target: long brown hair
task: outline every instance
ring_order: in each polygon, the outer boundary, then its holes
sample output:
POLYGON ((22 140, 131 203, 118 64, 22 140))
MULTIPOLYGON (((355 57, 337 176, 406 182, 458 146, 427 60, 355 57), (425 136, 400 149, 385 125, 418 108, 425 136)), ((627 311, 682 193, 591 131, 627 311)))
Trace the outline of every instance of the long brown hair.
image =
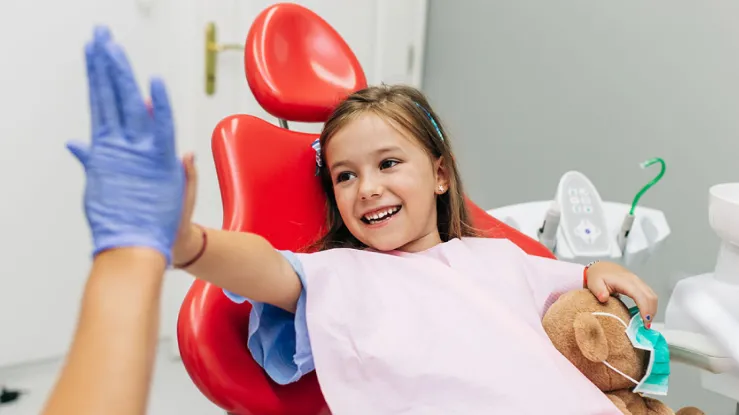
MULTIPOLYGON (((371 112, 394 123, 415 138, 428 154, 435 159, 442 157, 449 181, 449 188, 447 192, 437 196, 436 202, 438 230, 442 241, 467 236, 477 236, 475 229, 471 226, 460 175, 453 155, 448 135, 439 119, 422 93, 413 87, 402 85, 379 85, 360 90, 352 94, 338 105, 324 125, 319 140, 321 148, 325 149, 330 139, 343 127, 363 113, 371 112)), ((319 173, 322 185, 327 197, 327 233, 308 248, 310 251, 337 248, 365 248, 366 246, 351 234, 341 218, 335 198, 331 176, 325 161, 325 155, 322 154, 323 161, 319 173)))

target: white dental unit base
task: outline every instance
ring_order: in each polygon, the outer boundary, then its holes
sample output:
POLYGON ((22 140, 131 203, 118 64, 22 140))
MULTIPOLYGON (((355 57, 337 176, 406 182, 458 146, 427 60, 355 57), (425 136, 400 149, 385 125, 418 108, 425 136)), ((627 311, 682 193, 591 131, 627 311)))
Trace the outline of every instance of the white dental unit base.
POLYGON ((682 279, 676 286, 667 306, 665 324, 661 329, 669 343, 671 338, 685 349, 691 349, 692 353, 683 355, 676 352, 675 358, 706 370, 701 374, 703 387, 739 402, 739 300, 739 216, 739 183, 728 183, 714 186, 709 190, 709 224, 722 241, 714 272, 682 279))
MULTIPOLYGON (((659 176, 642 190, 631 205, 617 202, 604 202, 594 185, 582 173, 572 171, 564 174, 560 180, 554 200, 545 200, 506 206, 489 210, 489 214, 544 244, 560 260, 584 264, 597 260, 608 260, 632 268, 644 264, 671 233, 663 211, 636 206, 640 195, 658 180, 664 172, 664 161, 663 168, 659 176)), ((652 328, 661 331, 670 346, 671 359, 703 370, 703 384, 705 388, 739 401, 739 379, 732 376, 731 371, 737 366, 730 354, 704 333, 697 329, 698 322, 672 301, 668 306, 666 324, 654 323, 652 328)), ((711 218, 724 217, 724 222, 734 218, 731 224, 711 219, 712 226, 735 231, 730 240, 737 241, 737 245, 723 244, 717 269, 723 269, 726 276, 717 279, 712 273, 683 280, 678 284, 673 295, 699 287, 710 290, 725 304, 733 304, 731 311, 739 325, 739 261, 739 184, 737 184, 732 214, 727 213, 732 210, 725 207, 711 218)))
POLYGON ((632 206, 622 203, 602 201, 599 193, 590 180, 580 172, 570 171, 561 177, 554 200, 537 201, 507 206, 489 210, 489 214, 529 236, 540 241, 561 260, 584 264, 597 260, 608 260, 632 267, 645 263, 648 259, 670 234, 670 229, 662 211, 638 206, 634 209, 633 215, 629 215, 632 206), (630 228, 625 238, 618 236, 626 234, 622 230, 625 220, 630 228))

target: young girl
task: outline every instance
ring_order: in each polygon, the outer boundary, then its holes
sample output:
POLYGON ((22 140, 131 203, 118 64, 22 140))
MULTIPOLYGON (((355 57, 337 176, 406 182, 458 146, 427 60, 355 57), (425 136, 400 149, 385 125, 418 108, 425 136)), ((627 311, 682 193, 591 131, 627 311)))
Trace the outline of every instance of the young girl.
POLYGON ((404 86, 377 86, 358 91, 341 103, 325 124, 317 148, 317 165, 329 206, 327 234, 305 253, 279 252, 258 235, 203 228, 190 224, 196 175, 191 157, 185 159, 188 190, 183 220, 174 250, 174 261, 196 277, 217 284, 233 301, 253 303, 248 346, 255 359, 275 382, 288 385, 315 368, 325 397, 334 414, 453 414, 511 413, 522 414, 620 414, 611 402, 554 349, 540 323, 545 310, 562 292, 588 287, 602 302, 618 292, 632 297, 638 305, 647 326, 656 312, 656 296, 639 278, 616 264, 601 262, 588 267, 528 255, 508 240, 478 237, 465 207, 464 191, 448 137, 438 117, 420 91, 404 86))

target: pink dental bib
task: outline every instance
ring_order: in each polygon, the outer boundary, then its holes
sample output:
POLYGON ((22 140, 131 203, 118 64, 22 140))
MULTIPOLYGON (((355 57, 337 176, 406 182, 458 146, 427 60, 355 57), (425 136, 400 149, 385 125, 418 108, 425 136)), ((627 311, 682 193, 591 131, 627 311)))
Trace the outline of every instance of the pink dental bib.
POLYGON ((552 414, 570 415, 621 414, 611 401, 554 348, 541 325, 541 317, 549 305, 563 292, 581 288, 583 266, 528 255, 506 239, 466 238, 452 240, 420 253, 380 252, 339 249, 309 254, 298 254, 305 276, 307 327, 318 379, 325 398, 334 415, 349 415, 552 414))

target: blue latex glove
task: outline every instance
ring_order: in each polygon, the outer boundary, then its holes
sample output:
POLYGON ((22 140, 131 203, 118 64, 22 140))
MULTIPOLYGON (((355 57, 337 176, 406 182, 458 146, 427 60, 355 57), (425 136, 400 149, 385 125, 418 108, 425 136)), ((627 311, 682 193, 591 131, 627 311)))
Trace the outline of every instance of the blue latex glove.
POLYGON ((92 125, 92 145, 75 142, 68 143, 67 147, 82 164, 86 173, 84 208, 94 241, 93 256, 106 249, 121 247, 149 247, 161 252, 171 265, 171 252, 179 226, 183 204, 185 180, 183 165, 176 154, 172 113, 164 83, 154 78, 149 85, 153 108, 151 113, 140 95, 132 70, 122 48, 113 41, 107 28, 96 28, 93 42, 87 44, 85 49, 92 125))

